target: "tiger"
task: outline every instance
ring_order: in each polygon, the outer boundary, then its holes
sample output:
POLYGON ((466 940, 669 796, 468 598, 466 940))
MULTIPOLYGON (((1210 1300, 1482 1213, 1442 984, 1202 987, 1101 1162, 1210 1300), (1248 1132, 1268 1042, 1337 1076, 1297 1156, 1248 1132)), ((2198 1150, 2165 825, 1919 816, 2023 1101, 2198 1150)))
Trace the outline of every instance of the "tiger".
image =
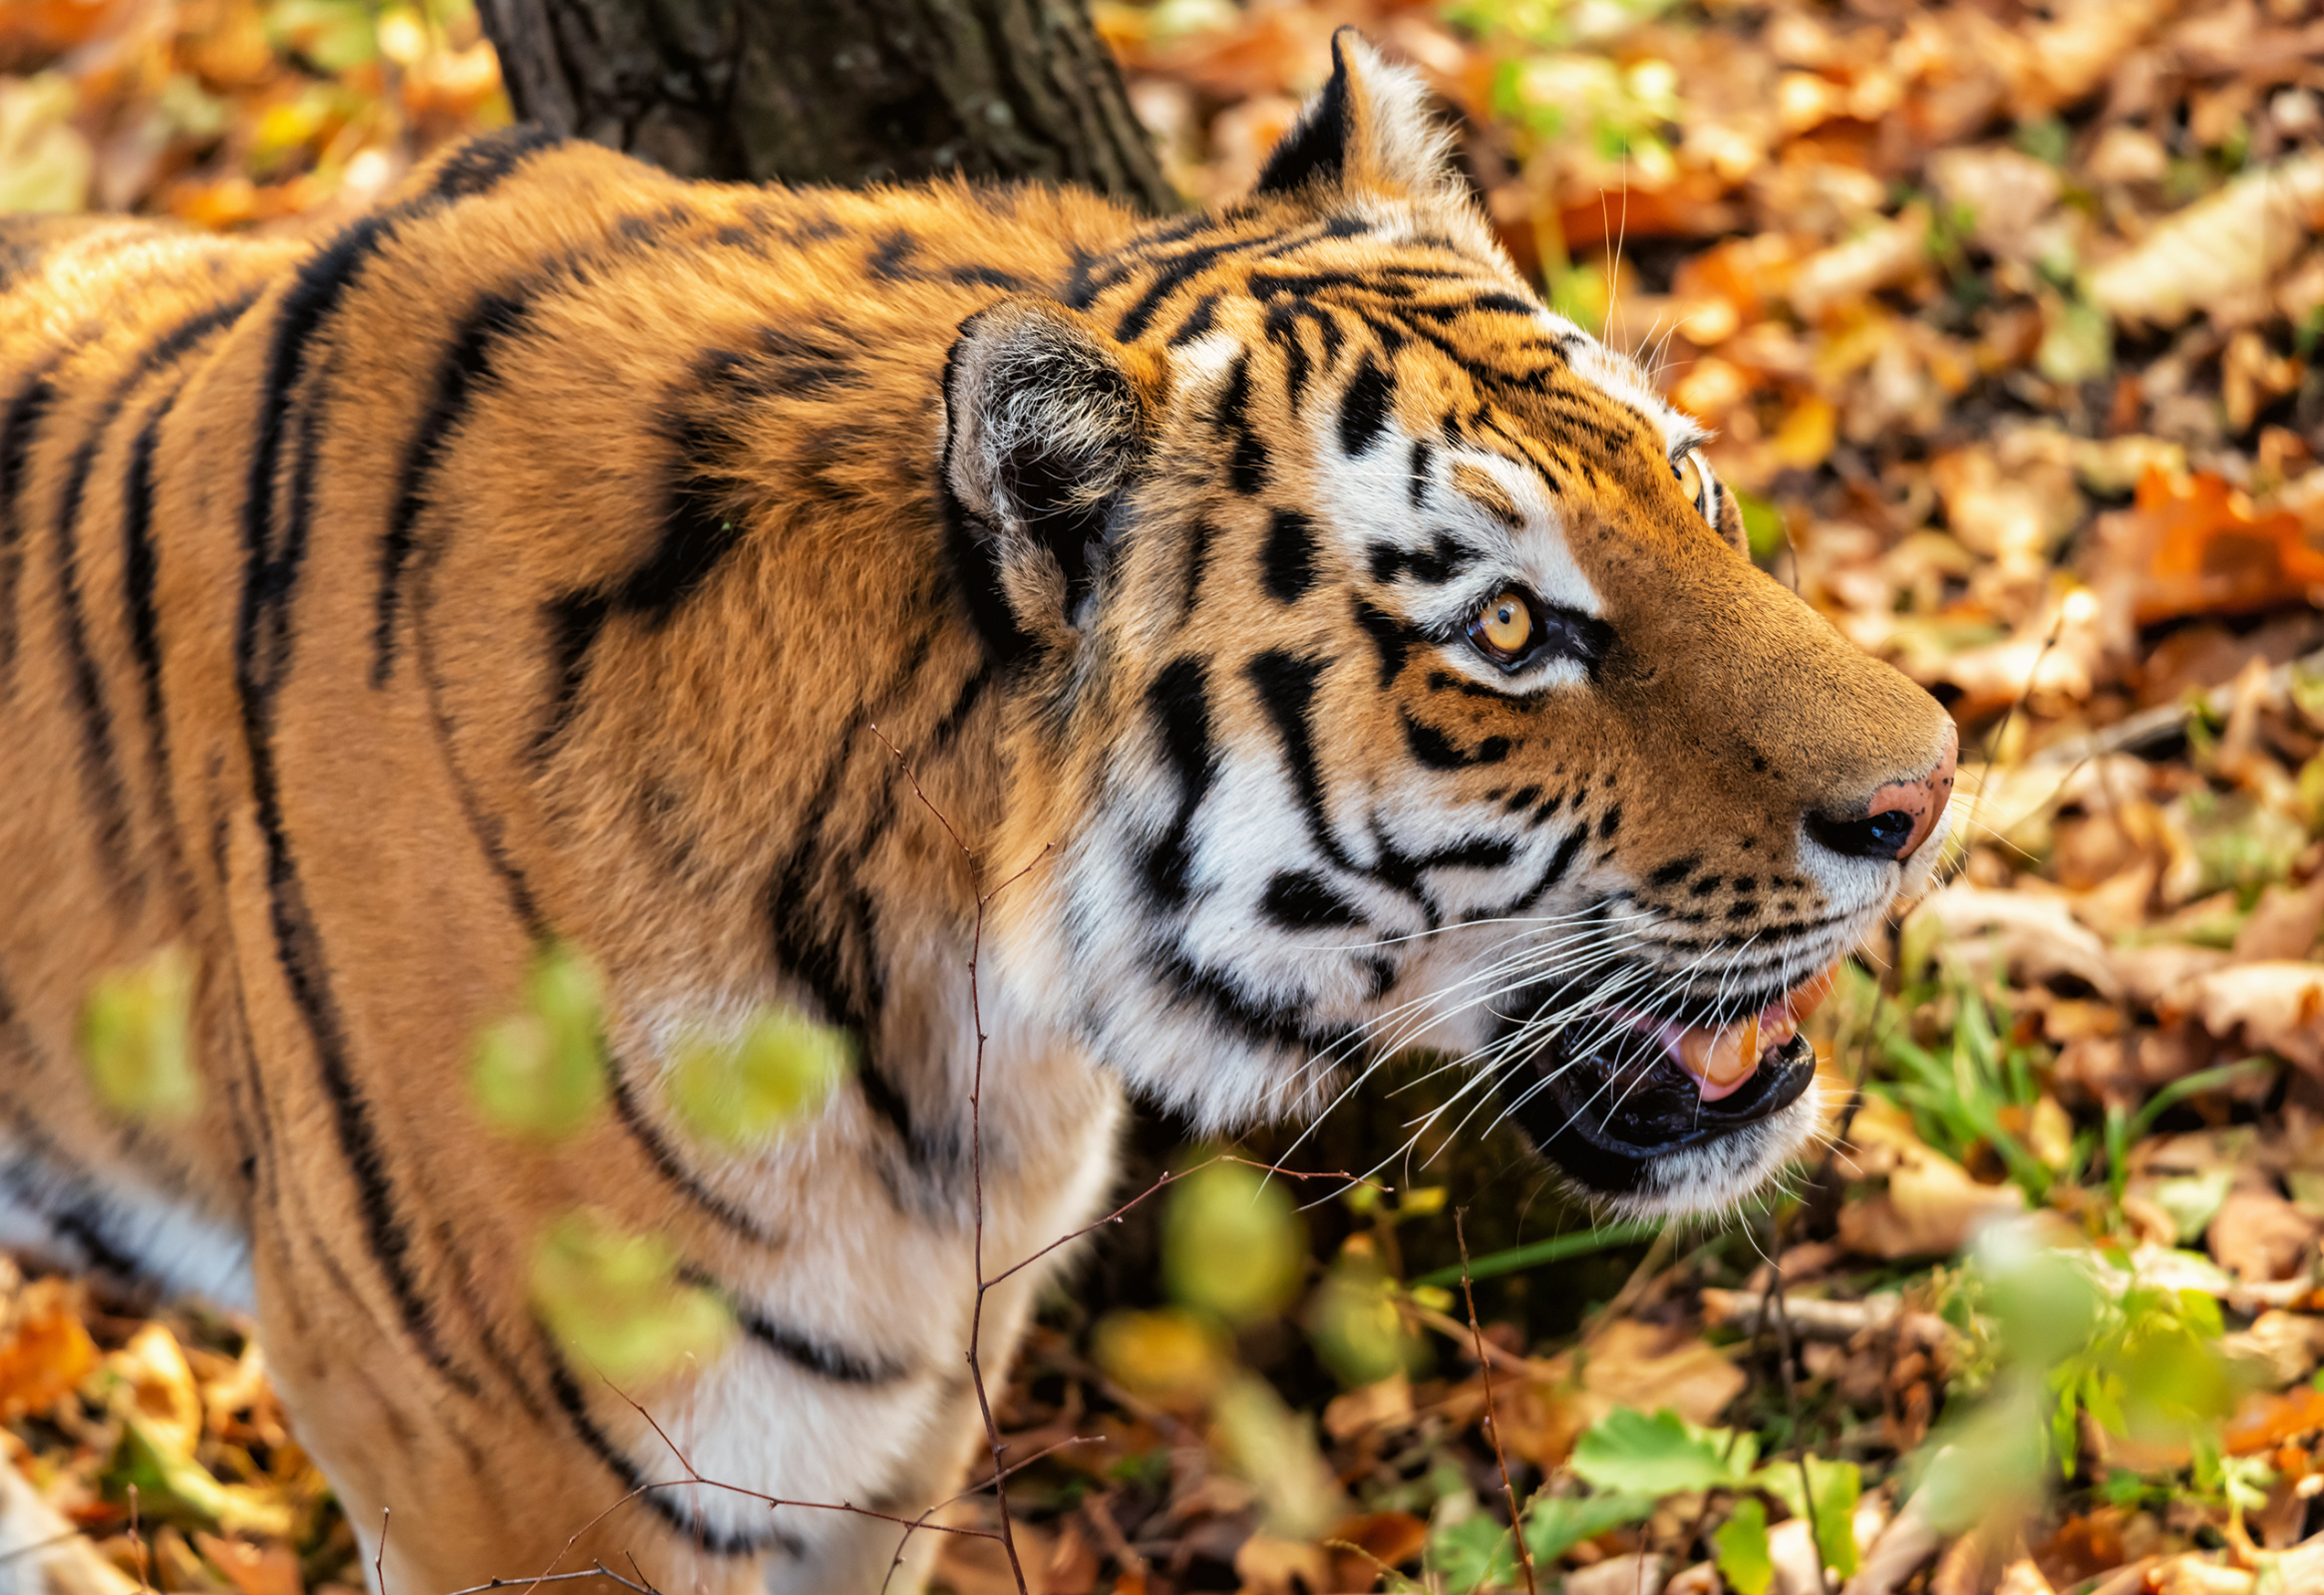
POLYGON ((1717 1212, 1763 1186, 1820 1133, 1816 1057, 1798 1022, 1823 975, 1928 879, 1946 833, 1957 739, 1945 710, 1755 565, 1700 429, 1625 358, 1545 306, 1484 218, 1419 76, 1342 30, 1329 73, 1240 200, 1158 219, 1073 188, 941 180, 856 191, 683 181, 606 149, 518 127, 454 148, 334 233, 228 239, 116 216, 0 224, 0 1239, 65 1263, 246 1310, 302 1446, 328 1475, 380 1595, 416 1595, 603 1563, 667 1589, 846 1592, 913 1587, 987 1430, 981 1403, 1079 1232, 1115 1197, 1117 1132, 1133 1096, 1208 1134, 1320 1114, 1386 1056, 1419 1048, 1460 1065, 1469 1103, 1511 1116, 1583 1197, 1630 1215, 1717 1212), (543 1236, 575 1214, 660 1245, 733 1331, 642 1382, 612 1379, 544 1312, 533 1274, 543 1236), (599 984, 603 1110, 560 1138, 517 1136, 476 1107, 478 1038, 512 1013, 547 947, 576 949, 599 984), (845 1041, 831 1088, 765 1138, 705 1136, 670 1099, 682 1048, 773 1011, 845 1041), (178 955, 193 1092, 178 1114, 132 1114, 94 1088, 82 1055, 93 982, 178 955))

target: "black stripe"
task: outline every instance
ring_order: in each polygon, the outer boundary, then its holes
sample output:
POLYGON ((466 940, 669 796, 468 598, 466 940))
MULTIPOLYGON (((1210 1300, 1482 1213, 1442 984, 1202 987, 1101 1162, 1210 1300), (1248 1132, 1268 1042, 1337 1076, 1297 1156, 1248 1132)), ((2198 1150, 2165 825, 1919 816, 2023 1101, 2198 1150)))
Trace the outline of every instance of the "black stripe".
POLYGON ((797 1330, 779 1324, 754 1307, 739 1301, 700 1271, 688 1270, 686 1276, 691 1283, 710 1286, 726 1299, 746 1337, 795 1366, 834 1383, 866 1387, 889 1385, 908 1378, 912 1369, 849 1351, 810 1337, 797 1330))
POLYGON ((1366 353, 1342 394, 1339 419, 1339 440, 1342 453, 1352 458, 1366 452, 1385 428, 1394 403, 1394 380, 1366 353))
POLYGON ((1405 710, 1399 711, 1408 748, 1418 762, 1429 769, 1452 771, 1503 762, 1511 749, 1509 739, 1498 736, 1490 737, 1473 750, 1463 750, 1440 728, 1418 720, 1405 710))
POLYGON ((681 417, 665 431, 673 456, 659 537, 648 554, 614 581, 573 589, 548 604, 556 666, 551 698, 534 745, 536 758, 550 750, 578 712, 578 696, 585 680, 589 655, 608 621, 625 616, 641 618, 650 630, 664 627, 742 543, 746 530, 748 484, 738 473, 747 448, 737 410, 760 397, 762 387, 743 356, 715 349, 698 357, 690 377, 671 394, 670 406, 681 417))
POLYGON ((616 1118, 639 1144, 659 1174, 722 1225, 754 1243, 774 1250, 783 1244, 781 1237, 761 1225, 753 1216, 702 1184, 678 1157, 653 1123, 645 1116, 616 1058, 607 1072, 616 1118))
POLYGON ((1254 655, 1245 669, 1277 733, 1311 839, 1332 863, 1351 872, 1362 872, 1347 855, 1331 828, 1309 715, 1316 686, 1328 661, 1306 659, 1278 649, 1254 655))
POLYGON ((1418 634, 1391 615, 1366 601, 1358 598, 1354 605, 1356 621, 1372 640, 1380 656, 1378 686, 1388 688, 1402 672, 1412 643, 1418 634))
POLYGON ((771 1528, 761 1533, 715 1533, 699 1517, 674 1501, 666 1489, 649 1487, 657 1482, 635 1465, 628 1455, 615 1446, 590 1416, 583 1396, 552 1339, 543 1329, 551 1390, 557 1403, 590 1449, 621 1483, 625 1492, 642 1500, 671 1530, 699 1552, 725 1557, 757 1556, 776 1549, 795 1559, 807 1555, 806 1541, 785 1529, 771 1528))
MULTIPOLYGON (((55 518, 58 594, 72 699, 82 730, 82 772, 91 796, 100 858, 120 889, 143 886, 130 857, 128 801, 108 704, 90 643, 79 575, 78 525, 88 478, 132 394, 149 375, 173 363, 233 323, 258 296, 254 291, 198 312, 144 346, 111 390, 69 464, 55 518)), ((147 560, 145 606, 150 619, 152 570, 147 560)), ((140 645, 135 626, 139 602, 132 594, 133 650, 140 645)), ((125 582, 134 589, 142 572, 125 569, 125 582)), ((150 517, 150 439, 146 469, 150 517)), ((174 395, 160 407, 166 412, 174 395)))
MULTIPOLYGON (((458 148, 437 169, 424 199, 438 204, 487 193, 504 179, 529 155, 563 145, 566 140, 538 125, 519 125, 481 136, 458 148)), ((413 208, 435 208, 435 204, 424 203, 413 208)))
POLYGON ((1281 928, 1295 930, 1350 927, 1363 923, 1355 907, 1331 888, 1321 876, 1309 871, 1278 871, 1271 876, 1261 900, 1260 911, 1281 928))
POLYGON ((18 596, 23 565, 25 532, 21 501, 27 463, 40 429, 59 395, 50 375, 63 358, 59 355, 38 371, 0 415, 0 682, 11 678, 20 643, 18 596))
POLYGON ((278 301, 260 388, 242 520, 245 563, 233 658, 254 813, 265 851, 270 921, 285 981, 313 1042, 337 1139, 354 1183, 366 1240, 406 1328, 428 1363, 457 1388, 474 1395, 480 1387, 446 1353, 413 1266, 411 1233, 399 1212, 383 1146, 351 1067, 350 1038, 329 979, 329 968, 288 835, 273 745, 276 697, 285 681, 290 655, 290 609, 311 508, 313 448, 323 395, 305 396, 289 515, 278 545, 275 506, 285 435, 306 369, 312 340, 372 258, 394 237, 398 225, 491 186, 545 137, 535 133, 498 136, 464 149, 446 163, 429 192, 354 223, 302 263, 278 301))
POLYGON ((381 542, 371 686, 384 687, 394 672, 395 626, 404 577, 413 550, 417 517, 427 502, 427 488, 440 463, 451 431, 465 415, 475 384, 489 374, 492 346, 516 331, 526 306, 519 300, 490 293, 466 317, 438 366, 433 398, 406 448, 395 500, 381 542))
POLYGON ((1177 950, 1149 952, 1147 961, 1171 998, 1182 1005, 1200 1007, 1249 1047, 1278 1047, 1309 1055, 1331 1046, 1337 1038, 1331 1034, 1310 1029, 1299 1022, 1296 1008, 1279 1009, 1260 1002, 1239 991, 1220 973, 1197 966, 1177 950))
POLYGON ((1262 547, 1261 564, 1264 584, 1269 595, 1282 604, 1294 603, 1312 587, 1315 580, 1315 535, 1310 517, 1295 509, 1279 508, 1272 512, 1268 532, 1262 547))
POLYGON ((1150 888, 1163 908, 1181 907, 1189 894, 1192 862, 1187 837, 1194 816, 1220 769, 1211 741, 1210 718, 1203 664, 1194 656, 1180 656, 1160 671, 1146 694, 1164 758, 1177 782, 1176 807, 1170 823, 1144 855, 1143 869, 1150 888))

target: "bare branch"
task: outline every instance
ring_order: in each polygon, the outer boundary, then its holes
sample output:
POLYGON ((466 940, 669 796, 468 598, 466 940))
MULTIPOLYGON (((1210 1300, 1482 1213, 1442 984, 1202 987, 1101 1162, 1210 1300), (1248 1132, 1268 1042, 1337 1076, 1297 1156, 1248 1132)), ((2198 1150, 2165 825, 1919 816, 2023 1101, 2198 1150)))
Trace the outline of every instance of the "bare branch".
POLYGON ((1468 1313, 1468 1322, 1478 1356, 1486 1399, 1485 1422, 1492 1441, 1509 1511, 1512 1538, 1525 1581, 1527 1595, 1538 1595, 1534 1570, 1501 1439, 1494 1399, 1491 1364, 1485 1356, 1486 1346, 1475 1305, 1465 1233, 1465 1209, 1455 1209, 1456 1232, 1462 1259, 1462 1285, 1468 1313))

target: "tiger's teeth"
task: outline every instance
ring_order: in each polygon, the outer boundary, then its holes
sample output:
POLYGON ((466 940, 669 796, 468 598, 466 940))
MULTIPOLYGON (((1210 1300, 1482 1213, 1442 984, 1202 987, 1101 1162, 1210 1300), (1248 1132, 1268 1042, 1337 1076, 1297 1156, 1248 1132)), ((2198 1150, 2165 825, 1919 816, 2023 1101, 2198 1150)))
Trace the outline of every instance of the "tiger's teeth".
POLYGON ((1756 1072, 1761 1056, 1759 1017, 1755 1016, 1742 1024, 1716 1028, 1690 1026, 1678 1034, 1676 1051, 1681 1066, 1697 1080, 1702 1101, 1715 1101, 1734 1093, 1756 1072))
POLYGON ((1746 1021, 1721 1027, 1688 1026, 1665 1038, 1675 1059, 1697 1082, 1701 1101, 1715 1102, 1731 1095, 1751 1079, 1767 1055, 1788 1045, 1798 1033, 1800 1023, 1817 1009, 1830 990, 1837 965, 1826 969, 1746 1021))

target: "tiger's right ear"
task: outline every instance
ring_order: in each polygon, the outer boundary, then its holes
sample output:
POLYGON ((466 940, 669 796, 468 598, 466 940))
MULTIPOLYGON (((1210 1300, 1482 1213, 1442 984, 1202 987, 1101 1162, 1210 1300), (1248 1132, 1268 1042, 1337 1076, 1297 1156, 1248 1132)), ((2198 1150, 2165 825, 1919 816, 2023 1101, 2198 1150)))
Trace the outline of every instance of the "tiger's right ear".
POLYGON ((978 614, 988 634, 1005 625, 1015 646, 1081 623, 1105 560, 1114 508, 1143 463, 1162 400, 1164 377, 1158 357, 1114 344, 1088 318, 1054 301, 1010 297, 965 320, 948 358, 944 380, 946 426, 943 481, 969 520, 978 563, 997 579, 1008 614, 978 614))
POLYGON ((1326 193, 1396 197, 1461 190, 1461 179, 1450 161, 1451 134, 1432 116, 1430 90, 1412 70, 1387 62, 1357 28, 1344 25, 1332 35, 1333 73, 1271 153, 1254 187, 1254 195, 1288 195, 1310 188, 1326 193))

